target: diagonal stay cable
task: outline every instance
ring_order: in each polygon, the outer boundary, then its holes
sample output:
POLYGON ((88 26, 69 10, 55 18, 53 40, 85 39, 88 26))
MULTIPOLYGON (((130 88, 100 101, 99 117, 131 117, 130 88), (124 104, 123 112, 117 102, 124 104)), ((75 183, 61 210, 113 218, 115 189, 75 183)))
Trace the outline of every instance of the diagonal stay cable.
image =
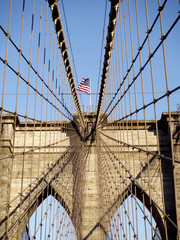
MULTIPOLYGON (((102 147, 103 147, 112 163, 114 163, 114 160, 120 162, 118 163, 122 166, 120 167, 125 170, 130 175, 130 179, 132 176, 130 173, 130 172, 122 162, 113 154, 106 144, 102 139, 101 137, 100 140, 102 143, 102 147)), ((132 179, 130 180, 132 181, 128 184, 127 178, 123 177, 122 173, 120 173, 118 169, 115 167, 117 174, 121 174, 120 175, 119 177, 123 179, 122 180, 124 183, 127 189, 122 192, 124 193, 121 193, 115 201, 112 205, 114 205, 114 203, 116 203, 117 200, 125 194, 126 190, 128 190, 132 197, 135 198, 135 197, 132 191, 132 183, 134 183, 132 179)), ((149 224, 151 225, 151 222, 148 217, 146 218, 149 224)), ((140 209, 143 214, 144 214, 144 211, 141 207, 140 209)), ((133 229, 132 223, 130 220, 129 223, 133 229)), ((105 215, 106 214, 109 212, 110 208, 106 211, 105 215)), ((129 215, 128 213, 128 217, 129 219, 129 215)), ((154 227, 153 230, 155 231, 154 227)), ((107 160, 106 162, 108 162, 107 160)), ((140 206, 139 204, 138 206, 140 206)))
MULTIPOLYGON (((69 33, 67 20, 66 16, 65 9, 64 5, 63 0, 61 2, 64 16, 66 27, 67 35, 70 48, 70 50, 72 58, 73 65, 74 71, 76 78, 77 85, 79 85, 78 80, 78 78, 75 64, 74 57, 72 49, 72 46, 69 33)), ((80 97, 81 104, 83 104, 81 94, 80 97)))
MULTIPOLYGON (((38 92, 36 93, 41 97, 52 106, 53 106, 54 110, 55 109, 68 119, 71 120, 68 116, 67 116, 53 104, 53 102, 51 101, 42 94, 41 92, 37 91, 36 91, 35 87, 34 87, 29 83, 28 82, 25 78, 21 76, 21 74, 14 69, 7 61, 0 57, 0 61, 3 61, 1 62, 6 63, 6 66, 10 69, 29 86, 34 92, 38 92)), ((72 116, 72 115, 66 107, 64 105, 64 107, 68 113, 72 116)))
MULTIPOLYGON (((43 79, 44 78, 40 76, 39 72, 37 72, 35 68, 32 65, 32 63, 30 63, 23 53, 21 49, 19 48, 18 47, 14 41, 12 40, 11 36, 9 36, 9 40, 13 46, 14 46, 17 51, 21 53, 21 56, 30 67, 32 70, 44 85, 48 90, 55 98, 58 102, 60 102, 63 107, 68 112, 72 117, 72 115, 67 108, 63 103, 63 102, 59 100, 59 99, 54 92, 43 79)), ((10 65, 8 67, 17 75, 21 78, 21 76, 20 72, 15 71, 10 65)), ((8 34, 2 26, 0 24, 0 28, 6 37, 8 34)), ((6 62, 2 57, 1 60, 5 65, 6 63, 6 62)), ((7 63, 8 65, 8 62, 7 63)))
MULTIPOLYGON (((37 183, 37 180, 36 180, 34 188, 29 192, 27 194, 23 199, 23 203, 27 200, 31 192, 35 191, 40 185, 43 181, 45 183, 45 187, 44 185, 43 188, 40 189, 38 195, 40 195, 41 194, 48 183, 54 181, 54 178, 58 176, 60 173, 67 165, 68 163, 73 161, 73 155, 74 155, 73 151, 74 149, 76 153, 80 147, 81 149, 81 146, 77 146, 79 143, 79 141, 77 141, 72 145, 74 146, 69 147, 56 161, 51 168, 49 168, 45 174, 40 178, 39 179, 37 183), (63 160, 63 158, 71 160, 65 164, 62 161, 62 168, 60 171, 58 170, 55 175, 49 177, 51 178, 48 181, 48 177, 52 172, 52 171, 56 170, 56 167, 60 165, 61 162, 59 161, 63 160)), ((13 231, 12 230, 17 223, 18 225, 18 220, 14 220, 16 221, 12 224, 10 229, 9 230, 9 231, 13 231)), ((10 215, 11 216, 17 211, 20 204, 19 203, 10 215)), ((2 224, 6 219, 6 216, 0 223, 0 227, 2 224)), ((26 208, 25 213, 22 214, 21 218, 23 218, 28 209, 27 210, 26 208)), ((31 204, 32 204, 36 201, 34 199, 31 204)))
MULTIPOLYGON (((104 19, 103 28, 102 38, 101 49, 100 57, 99 70, 98 81, 97 90, 97 94, 99 91, 99 86, 100 88, 99 84, 101 71, 102 63, 102 57, 104 45, 105 39, 105 26, 107 10, 107 0, 106 0, 105 7, 104 19)), ((96 105, 97 103, 97 99, 98 101, 97 97, 98 97, 96 94, 96 105)))
MULTIPOLYGON (((159 11, 151 27, 148 31, 146 36, 141 46, 140 46, 138 50, 139 50, 134 59, 132 59, 132 63, 123 79, 123 80, 120 85, 106 109, 101 119, 102 120, 104 115, 108 110, 112 104, 121 88, 123 85, 127 77, 139 55, 148 38, 148 36, 152 31, 159 17, 160 13, 164 8, 167 1, 168 0, 165 0, 162 6, 157 10, 159 11)), ((123 97, 128 91, 133 84, 139 76, 146 66, 157 51, 164 41, 168 36, 172 30, 179 20, 180 19, 180 15, 178 15, 178 16, 173 23, 167 32, 160 40, 161 40, 153 52, 148 58, 144 65, 141 68, 138 73, 133 79, 133 81, 129 84, 127 88, 123 94, 120 98, 115 104, 108 115, 109 116, 123 97)), ((103 123, 102 121, 101 123, 103 123)))
MULTIPOLYGON (((142 44, 139 48, 137 53, 134 59, 132 59, 132 63, 129 68, 128 70, 127 68, 127 72, 123 79, 123 80, 113 97, 106 109, 104 114, 105 114, 113 102, 116 96, 120 90, 126 79, 128 75, 128 74, 131 70, 140 53, 140 52, 143 48, 145 44, 148 39, 148 36, 152 31, 160 15, 160 10, 161 12, 164 8, 167 1, 168 0, 165 0, 156 17, 145 37, 145 38, 142 44)), ((102 117, 101 120, 103 117, 102 115, 102 117)))
MULTIPOLYGON (((139 185, 139 184, 136 180, 136 179, 126 167, 117 157, 110 149, 102 139, 101 140, 104 144, 106 147, 108 151, 114 158, 115 159, 118 161, 128 174, 129 176, 129 178, 131 181, 142 189, 142 191, 144 191, 151 200, 152 202, 159 210, 170 223, 176 228, 177 228, 177 226, 175 222, 168 216, 170 215, 167 215, 164 211, 148 194, 143 187, 139 185)), ((129 190, 129 187, 128 188, 129 190)))
POLYGON ((73 75, 70 61, 69 56, 67 49, 67 46, 65 40, 65 36, 64 36, 62 23, 60 19, 60 14, 59 9, 57 4, 57 0, 48 0, 49 5, 51 9, 52 17, 53 22, 54 20, 55 29, 58 39, 58 41, 60 48, 63 60, 65 66, 66 72, 71 89, 71 92, 73 96, 74 100, 79 116, 82 127, 84 128, 85 126, 84 120, 79 101, 76 89, 73 75))
MULTIPOLYGON (((63 159, 63 157, 65 157, 69 152, 72 148, 72 146, 68 148, 62 155, 62 156, 59 157, 57 161, 59 161, 59 159, 63 159)), ((50 148, 48 147, 53 147, 54 145, 59 144, 59 143, 70 139, 68 138, 65 139, 60 141, 52 144, 50 144, 47 146, 41 148, 42 149, 47 147, 50 148)), ((31 153, 34 151, 30 150, 22 153, 16 154, 14 154, 14 157, 19 156, 25 154, 31 153)), ((10 204, 11 204, 19 197, 18 195, 16 196, 12 199, 11 200, 10 204)), ((24 194, 24 192, 26 192, 29 188, 29 187, 28 185, 25 189, 24 187, 22 194, 24 194)), ((6 205, 4 206, 0 209, 0 213, 1 212, 6 209, 7 206, 6 205)), ((32 185, 37 183, 37 179, 36 179, 31 183, 32 185)), ((44 173, 42 173, 40 177, 41 178, 43 179, 44 175, 44 173)), ((76 135, 76 134, 72 136, 73 137, 77 136, 76 135)), ((40 149, 40 148, 37 148, 37 150, 40 149)), ((10 155, 9 157, 11 157, 10 155)), ((4 157, 3 159, 5 159, 4 157)))
POLYGON ((111 57, 111 51, 112 53, 114 39, 115 33, 116 24, 118 15, 118 11, 120 0, 111 0, 111 7, 109 17, 108 34, 107 34, 105 51, 104 58, 103 68, 101 82, 101 86, 99 96, 98 106, 97 110, 97 114, 95 123, 94 127, 96 130, 96 127, 98 124, 101 111, 104 97, 107 79, 108 74, 109 70, 109 65, 111 57))
MULTIPOLYGON (((151 105, 160 100, 166 97, 179 90, 180 90, 180 86, 177 86, 177 87, 173 89, 168 91, 164 94, 158 98, 157 98, 145 105, 137 109, 133 112, 130 113, 119 119, 114 121, 114 122, 106 124, 100 127, 99 128, 99 129, 102 128, 106 127, 119 122, 126 119, 131 116, 146 108, 151 105)), ((101 123, 102 124, 104 121, 101 122, 101 123)))
MULTIPOLYGON (((149 154, 154 156, 160 159, 160 158, 165 159, 171 161, 172 161, 172 158, 159 154, 154 152, 148 151, 139 147, 138 147, 134 145, 129 144, 122 141, 120 141, 103 133, 100 131, 99 132, 99 133, 106 137, 107 138, 108 138, 127 147, 131 147, 130 148, 138 150, 140 152, 144 152, 148 155, 149 154)), ((175 162, 180 163, 180 161, 176 160, 175 161, 175 162)))

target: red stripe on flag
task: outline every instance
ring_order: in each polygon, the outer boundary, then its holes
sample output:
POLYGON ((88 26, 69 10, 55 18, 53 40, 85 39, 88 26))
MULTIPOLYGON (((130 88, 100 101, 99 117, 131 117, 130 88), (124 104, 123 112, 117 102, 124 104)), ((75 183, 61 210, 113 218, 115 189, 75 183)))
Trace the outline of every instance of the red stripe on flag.
MULTIPOLYGON (((90 87, 88 86, 84 86, 84 81, 85 83, 86 78, 82 78, 82 80, 77 89, 79 91, 84 92, 88 94, 90 94, 90 87)), ((89 81, 90 81, 90 80, 89 79, 89 81)))

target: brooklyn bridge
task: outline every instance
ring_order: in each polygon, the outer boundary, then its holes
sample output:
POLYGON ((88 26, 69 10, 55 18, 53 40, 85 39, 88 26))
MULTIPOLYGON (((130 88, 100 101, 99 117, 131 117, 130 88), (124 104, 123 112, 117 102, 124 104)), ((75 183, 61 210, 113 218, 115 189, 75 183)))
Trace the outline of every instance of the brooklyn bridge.
POLYGON ((9 0, 0 2, 0 238, 13 240, 30 239, 105 240, 180 240, 180 4, 178 0, 104 0, 93 1, 33 0, 9 0), (81 83, 83 87, 89 91, 77 91, 82 78, 88 78, 88 84, 81 83), (74 40, 79 37, 85 41, 74 40))

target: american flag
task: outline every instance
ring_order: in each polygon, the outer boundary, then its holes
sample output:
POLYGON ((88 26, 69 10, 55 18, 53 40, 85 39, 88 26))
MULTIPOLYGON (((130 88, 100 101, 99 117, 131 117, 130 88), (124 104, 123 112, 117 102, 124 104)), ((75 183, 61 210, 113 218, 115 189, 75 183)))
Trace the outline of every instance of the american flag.
POLYGON ((88 94, 90 94, 90 79, 88 78, 82 78, 82 80, 77 89, 79 91, 84 92, 88 94))

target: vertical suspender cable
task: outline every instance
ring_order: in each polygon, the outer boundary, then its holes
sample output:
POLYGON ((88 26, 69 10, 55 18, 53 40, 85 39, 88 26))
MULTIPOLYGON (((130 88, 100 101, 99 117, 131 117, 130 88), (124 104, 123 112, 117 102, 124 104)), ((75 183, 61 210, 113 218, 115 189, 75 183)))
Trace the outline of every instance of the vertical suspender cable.
POLYGON ((118 13, 119 4, 120 0, 111 0, 111 8, 109 16, 108 34, 107 34, 105 51, 103 67, 103 71, 101 81, 101 86, 99 96, 99 98, 97 110, 97 114, 94 128, 96 129, 100 119, 99 119, 102 107, 106 86, 107 76, 108 78, 109 66, 111 57, 112 47, 113 49, 113 44, 115 33, 116 24, 118 13))
POLYGON ((59 10, 57 4, 57 0, 48 0, 48 2, 50 6, 52 14, 52 18, 55 24, 55 29, 58 37, 58 41, 63 59, 67 75, 71 89, 71 92, 73 96, 74 100, 79 116, 79 117, 81 124, 82 127, 85 128, 84 118, 83 117, 77 93, 74 81, 74 79, 70 62, 69 55, 67 49, 67 47, 65 41, 65 37, 63 31, 62 23, 61 23, 59 10))

